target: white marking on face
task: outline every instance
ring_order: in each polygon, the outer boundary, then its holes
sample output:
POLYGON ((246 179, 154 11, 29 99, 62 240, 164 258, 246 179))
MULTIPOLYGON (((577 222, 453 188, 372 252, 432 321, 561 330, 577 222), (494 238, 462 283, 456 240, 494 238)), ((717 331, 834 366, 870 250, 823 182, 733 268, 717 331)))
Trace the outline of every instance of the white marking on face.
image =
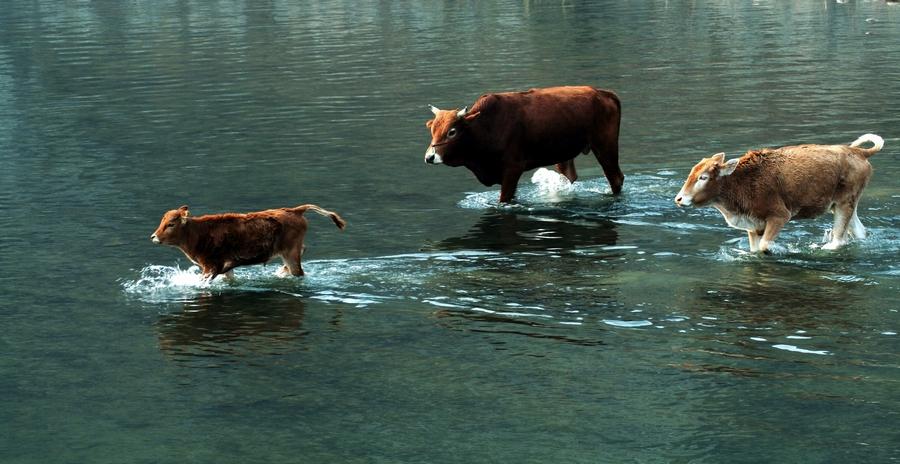
POLYGON ((699 192, 701 192, 706 185, 709 179, 709 175, 706 173, 702 173, 693 184, 682 189, 677 196, 676 201, 679 206, 693 206, 693 197, 699 192))
POLYGON ((425 162, 429 164, 442 164, 442 159, 440 155, 436 151, 435 147, 431 146, 426 152, 425 157, 425 162))

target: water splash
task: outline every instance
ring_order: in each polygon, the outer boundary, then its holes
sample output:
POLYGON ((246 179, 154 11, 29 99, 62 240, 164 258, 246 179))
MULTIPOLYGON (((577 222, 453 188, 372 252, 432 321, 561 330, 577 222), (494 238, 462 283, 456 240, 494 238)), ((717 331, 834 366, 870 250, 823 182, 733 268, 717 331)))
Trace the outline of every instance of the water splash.
POLYGON ((531 177, 531 182, 538 187, 538 191, 552 198, 556 197, 562 194, 566 194, 571 192, 573 188, 573 183, 567 178, 558 172, 544 168, 538 168, 531 177))
POLYGON ((122 286, 125 293, 149 302, 160 302, 181 301, 192 298, 199 292, 210 289, 214 285, 221 285, 220 281, 211 282, 203 278, 201 271, 196 265, 184 270, 178 266, 149 265, 140 270, 140 275, 137 279, 124 281, 122 286))

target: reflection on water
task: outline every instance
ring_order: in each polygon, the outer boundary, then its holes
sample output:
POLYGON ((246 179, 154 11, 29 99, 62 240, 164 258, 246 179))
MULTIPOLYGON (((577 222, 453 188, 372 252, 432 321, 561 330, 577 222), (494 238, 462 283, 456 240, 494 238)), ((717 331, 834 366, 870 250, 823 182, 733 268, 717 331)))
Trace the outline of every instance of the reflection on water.
POLYGON ((508 252, 531 250, 569 250, 587 246, 615 245, 617 237, 614 223, 604 219, 585 220, 570 216, 565 210, 555 210, 539 215, 521 214, 514 211, 486 212, 467 233, 458 237, 451 237, 425 244, 424 250, 478 250, 508 252))
POLYGON ((263 355, 278 355, 302 348, 302 339, 307 333, 303 327, 305 305, 302 299, 287 298, 282 294, 271 292, 266 293, 237 291, 201 294, 178 310, 162 315, 155 324, 158 331, 160 349, 168 355, 186 361, 197 362, 196 358, 205 358, 204 363, 216 364, 215 357, 226 362, 241 358, 253 357, 263 355))

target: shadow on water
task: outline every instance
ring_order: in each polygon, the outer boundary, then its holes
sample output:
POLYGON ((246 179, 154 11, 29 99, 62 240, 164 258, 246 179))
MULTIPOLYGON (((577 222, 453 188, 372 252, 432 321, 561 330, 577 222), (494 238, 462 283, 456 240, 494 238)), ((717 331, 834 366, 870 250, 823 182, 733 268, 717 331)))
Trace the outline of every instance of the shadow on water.
POLYGON ((213 364, 232 362, 243 356, 265 354, 281 354, 303 348, 302 339, 309 333, 304 328, 305 306, 304 300, 274 292, 240 292, 205 293, 184 304, 180 311, 162 315, 155 324, 158 334, 160 350, 171 357, 184 361, 198 361, 202 359, 218 358, 213 364))
POLYGON ((421 251, 454 251, 458 250, 513 251, 569 250, 587 246, 614 245, 619 237, 613 222, 603 218, 585 219, 562 210, 547 210, 538 214, 524 214, 517 212, 494 211, 486 212, 464 235, 446 238, 437 242, 427 243, 421 251))

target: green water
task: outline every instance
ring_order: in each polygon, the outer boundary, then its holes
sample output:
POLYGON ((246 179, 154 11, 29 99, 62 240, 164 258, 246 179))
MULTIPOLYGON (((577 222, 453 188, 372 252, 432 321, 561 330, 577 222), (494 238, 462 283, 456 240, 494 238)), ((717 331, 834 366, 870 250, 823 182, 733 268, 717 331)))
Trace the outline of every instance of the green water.
POLYGON ((0 208, 0 463, 323 462, 889 462, 900 460, 900 261, 900 171, 897 109, 900 105, 900 6, 880 1, 829 2, 442 2, 9 2, 0 8, 0 208), (570 188, 546 189, 523 176, 516 207, 497 207, 499 187, 483 188, 466 169, 426 165, 428 103, 445 108, 468 106, 483 92, 584 83, 617 91, 622 101, 621 165, 626 177, 623 196, 613 197, 593 156, 577 159, 581 179, 570 188), (672 201, 692 164, 710 153, 802 143, 847 143, 868 131, 885 137, 885 149, 870 160, 876 170, 858 211, 871 236, 834 253, 819 249, 831 218, 788 223, 771 257, 748 255, 745 233, 728 228, 716 210, 679 210, 672 201), (343 234, 318 215, 311 218, 302 279, 275 278, 276 265, 239 268, 234 282, 203 283, 181 253, 148 240, 164 211, 189 203, 194 214, 254 210, 313 202, 341 213, 350 224, 343 234))

